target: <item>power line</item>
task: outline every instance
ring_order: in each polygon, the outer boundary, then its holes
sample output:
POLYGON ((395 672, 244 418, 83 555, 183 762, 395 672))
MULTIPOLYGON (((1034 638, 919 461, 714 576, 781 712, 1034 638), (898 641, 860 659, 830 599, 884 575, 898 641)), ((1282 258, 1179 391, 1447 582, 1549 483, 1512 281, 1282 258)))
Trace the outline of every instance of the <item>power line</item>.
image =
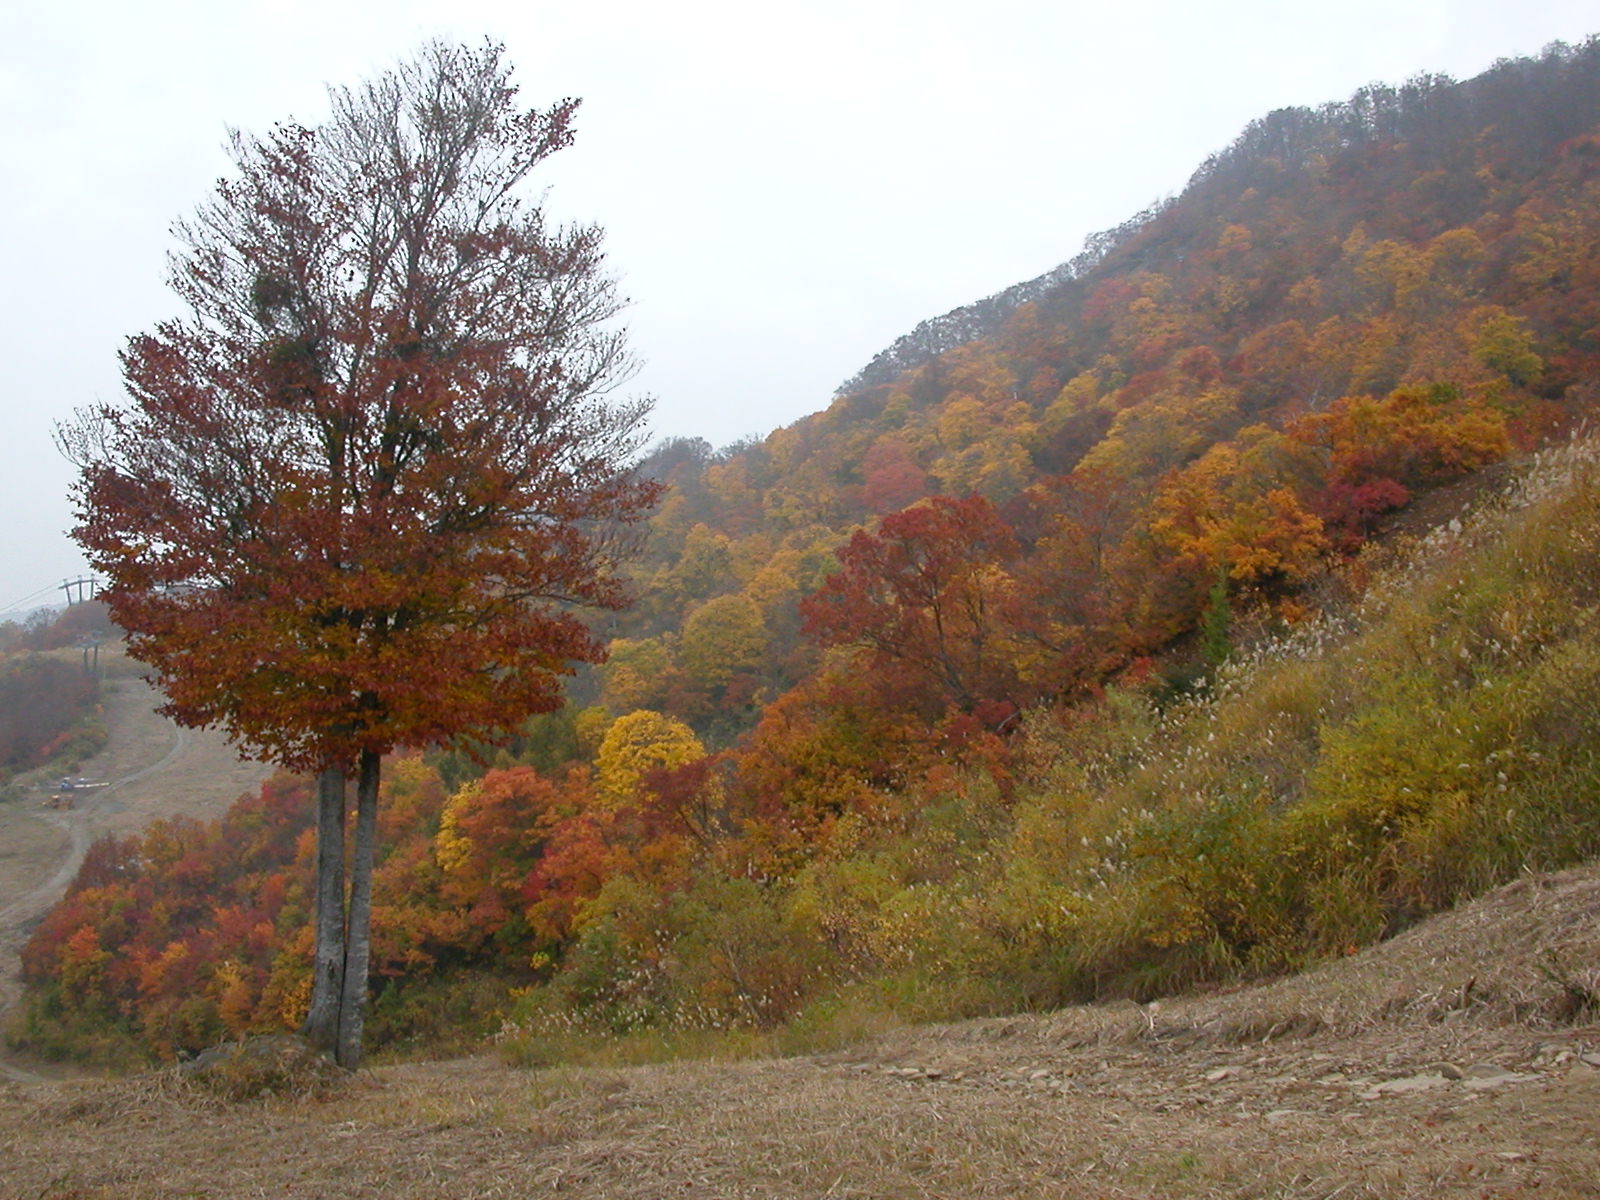
POLYGON ((41 588, 10 605, 0 609, 0 614, 12 612, 48 593, 58 590, 62 586, 59 584, 54 584, 41 588))
POLYGON ((19 611, 25 606, 52 592, 65 590, 69 604, 92 598, 97 594, 102 582, 98 578, 80 575, 77 579, 65 579, 60 583, 45 586, 0 609, 0 619, 7 614, 19 611))
POLYGON ((98 592, 101 581, 93 576, 85 576, 81 575, 76 579, 62 581, 61 588, 66 594, 69 606, 78 603, 94 599, 98 592))

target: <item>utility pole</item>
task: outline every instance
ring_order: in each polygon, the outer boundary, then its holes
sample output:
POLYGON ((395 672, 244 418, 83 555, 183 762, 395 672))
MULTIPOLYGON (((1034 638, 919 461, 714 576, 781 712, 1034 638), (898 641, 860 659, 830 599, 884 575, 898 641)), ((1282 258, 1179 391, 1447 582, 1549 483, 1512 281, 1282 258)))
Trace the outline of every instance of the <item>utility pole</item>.
POLYGON ((89 634, 78 643, 82 649, 84 670, 88 675, 99 676, 98 654, 102 639, 99 634, 89 634))

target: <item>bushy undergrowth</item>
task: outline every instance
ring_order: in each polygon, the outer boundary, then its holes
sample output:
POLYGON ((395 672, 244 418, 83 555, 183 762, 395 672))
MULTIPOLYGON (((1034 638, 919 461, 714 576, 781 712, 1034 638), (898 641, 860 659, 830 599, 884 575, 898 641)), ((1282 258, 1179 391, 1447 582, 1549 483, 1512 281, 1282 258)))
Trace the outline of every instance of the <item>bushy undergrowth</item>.
POLYGON ((294 1035, 277 1034, 255 1037, 213 1048, 196 1058, 179 1065, 176 1075, 194 1091, 228 1103, 240 1103, 267 1099, 324 1098, 333 1093, 346 1076, 331 1060, 294 1035))
POLYGON ((502 976, 486 971, 461 971, 439 976, 426 976, 414 982, 390 981, 374 998, 366 1018, 366 1037, 388 1058, 402 1059, 414 1055, 434 1057, 469 1053, 497 1033, 513 997, 512 985, 502 976))
POLYGON ((654 890, 634 877, 614 878, 590 912, 563 973, 520 999, 502 1041, 514 1061, 542 1061, 580 1044, 616 1046, 716 1029, 784 1029, 778 1043, 806 1049, 886 1020, 933 1020, 1121 995, 1143 1000, 1175 990, 1292 970, 1376 940, 1523 872, 1558 867, 1600 852, 1600 443, 1578 442, 1542 456, 1508 492, 1424 538, 1372 550, 1350 573, 1368 581, 1358 600, 1236 654, 1205 686, 1163 706, 1150 686, 1126 686, 1083 708, 1034 712, 1012 778, 970 769, 939 774, 889 819, 838 828, 826 851, 782 878, 710 871, 684 890, 654 890))
POLYGON ((1526 482, 1464 524, 1455 521, 1414 547, 1390 548, 1359 608, 1312 621, 1231 665, 1199 696, 1159 713, 1130 697, 1073 725, 1041 720, 1031 732, 1042 769, 1016 807, 1000 885, 969 906, 968 928, 981 929, 998 906, 1009 909, 988 941, 996 970, 1025 970, 1060 989, 1041 1001, 1125 993, 1138 997, 1193 984, 1294 968, 1370 941, 1524 871, 1562 865, 1600 849, 1600 707, 1595 701, 1600 665, 1600 478, 1593 444, 1582 444, 1538 462, 1526 482), (1028 835, 1043 820, 1056 836, 1028 835))
POLYGON ((115 1072, 128 1072, 152 1066, 158 1061, 149 1042, 137 1036, 125 1023, 111 1019, 101 1010, 87 1012, 73 1002, 69 991, 57 981, 32 989, 26 1004, 17 1006, 9 1015, 2 1034, 7 1045, 53 1061, 91 1065, 115 1072))

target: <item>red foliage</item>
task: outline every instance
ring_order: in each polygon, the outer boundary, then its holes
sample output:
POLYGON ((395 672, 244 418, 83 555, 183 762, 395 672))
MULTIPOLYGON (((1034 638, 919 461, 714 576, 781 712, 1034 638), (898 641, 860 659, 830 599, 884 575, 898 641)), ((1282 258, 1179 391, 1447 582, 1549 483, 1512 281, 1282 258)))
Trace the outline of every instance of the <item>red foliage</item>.
POLYGON ((1002 600, 1010 582, 1004 567, 1019 551, 1017 540, 988 500, 974 495, 961 500, 940 496, 884 518, 875 533, 857 532, 839 554, 841 568, 800 604, 805 632, 825 645, 856 645, 867 651, 872 669, 905 668, 920 677, 932 701, 970 711, 982 701, 1008 698, 1016 688, 1015 672, 1004 647, 1005 632, 996 626, 1002 600))
POLYGON ((1365 396, 1343 397, 1323 412, 1302 417, 1289 426, 1288 435, 1318 449, 1326 458, 1326 482, 1318 498, 1323 520, 1338 533, 1346 548, 1360 543, 1376 517, 1407 502, 1414 487, 1447 482, 1502 457, 1511 446, 1503 413, 1463 398, 1454 387, 1400 388, 1382 399, 1365 396))
POLYGON ((869 511, 878 514, 892 513, 924 497, 931 490, 929 477, 917 463, 909 446, 899 438, 884 438, 874 443, 868 450, 863 461, 864 481, 861 498, 869 511))
POLYGON ((1409 503, 1411 492, 1395 479, 1377 478, 1354 484, 1343 481, 1332 482, 1317 496, 1317 507, 1328 527, 1339 532, 1339 545, 1346 550, 1355 550, 1373 529, 1378 518, 1409 503))
POLYGON ((327 127, 277 126, 266 139, 235 135, 234 174, 188 225, 171 283, 191 315, 131 339, 122 361, 130 404, 102 407, 63 436, 81 468, 79 540, 111 586, 102 594, 135 655, 155 668, 173 716, 190 725, 220 724, 235 739, 294 769, 353 768, 360 755, 442 743, 465 731, 485 738, 512 732, 529 714, 558 708, 568 663, 599 660, 603 649, 570 609, 622 605, 616 525, 640 519, 661 489, 629 471, 646 406, 608 404, 606 386, 627 363, 618 337, 599 328, 618 307, 595 227, 552 228, 522 196, 525 175, 572 140, 573 100, 546 111, 517 112, 500 49, 433 46, 385 82, 402 96, 394 115, 366 95, 346 96, 327 127), (445 108, 411 127, 409 92, 445 108), (369 174, 379 160, 387 173, 376 187, 369 174))
POLYGON ((465 912, 470 927, 469 950, 500 934, 510 921, 525 929, 522 914, 528 903, 531 877, 538 871, 553 836, 582 813, 593 797, 584 773, 555 782, 526 767, 489 771, 478 783, 468 785, 449 803, 439 838, 439 858, 444 871, 440 900, 465 912))
POLYGON ((222 822, 164 821, 131 838, 96 841, 64 899, 47 914, 23 949, 24 975, 35 986, 58 981, 68 1007, 119 1021, 141 1033, 157 1050, 196 1049, 247 1027, 280 1027, 295 1016, 263 998, 284 944, 309 920, 309 857, 300 853, 301 834, 310 823, 312 799, 305 781, 281 774, 236 804, 222 822), (217 1006, 229 981, 236 981, 232 1024, 224 1023, 217 1006))

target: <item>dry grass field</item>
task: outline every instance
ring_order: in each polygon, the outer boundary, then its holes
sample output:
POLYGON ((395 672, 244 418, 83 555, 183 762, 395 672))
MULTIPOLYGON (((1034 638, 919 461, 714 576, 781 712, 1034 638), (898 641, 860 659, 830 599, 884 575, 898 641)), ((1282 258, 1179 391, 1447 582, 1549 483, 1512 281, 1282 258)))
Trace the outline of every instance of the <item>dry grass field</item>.
POLYGON ((64 827, 16 805, 0 806, 0 911, 7 909, 43 884, 55 871, 56 865, 68 852, 71 838, 64 827))
POLYGON ((1600 1017, 1590 1005, 1600 980, 1600 866, 1521 881, 1386 943, 1296 979, 1144 1007, 1124 1004, 892 1032, 841 1052, 775 1061, 694 1062, 623 1069, 513 1069, 492 1058, 381 1067, 324 1087, 232 1102, 173 1072, 122 1080, 0 1085, 0 1197, 121 1198, 188 1197, 682 1197, 1030 1198, 1303 1197, 1600 1197, 1600 1017))

